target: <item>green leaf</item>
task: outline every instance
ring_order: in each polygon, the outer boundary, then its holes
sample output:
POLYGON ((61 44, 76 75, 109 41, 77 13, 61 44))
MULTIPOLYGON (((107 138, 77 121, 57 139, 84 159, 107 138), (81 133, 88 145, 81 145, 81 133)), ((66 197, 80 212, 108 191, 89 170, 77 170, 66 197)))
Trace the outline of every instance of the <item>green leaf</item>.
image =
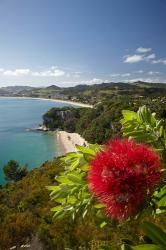
POLYGON ((68 200, 67 198, 67 203, 70 204, 75 204, 75 203, 77 200, 75 196, 69 196, 68 200))
POLYGON ((162 209, 166 209, 166 186, 163 187, 159 190, 161 191, 156 191, 153 196, 153 199, 158 208, 162 209))
POLYGON ((61 211, 57 211, 53 216, 54 219, 59 219, 63 217, 64 215, 64 211, 62 209, 61 211))
POLYGON ((80 169, 83 171, 87 172, 89 169, 89 165, 87 164, 82 165, 84 166, 80 166, 80 169))
POLYGON ((100 203, 96 204, 93 206, 97 209, 100 209, 105 207, 105 205, 100 203))
POLYGON ((82 184, 81 185, 86 183, 82 180, 81 175, 73 173, 70 174, 69 175, 68 173, 67 178, 74 183, 78 184, 82 184))
POLYGON ((89 148, 96 152, 96 153, 102 149, 102 146, 98 144, 89 144, 89 148))
POLYGON ((87 147, 79 146, 81 145, 76 145, 76 148, 83 153, 88 154, 94 156, 96 153, 94 150, 87 147))
POLYGON ((63 209, 62 206, 55 206, 57 207, 53 207, 51 210, 51 211, 56 212, 57 211, 61 211, 63 209))
POLYGON ((142 226, 143 229, 146 235, 155 243, 160 245, 164 245, 166 249, 166 233, 160 228, 154 224, 150 222, 144 222, 142 226))
POLYGON ((58 202, 56 203, 65 204, 66 202, 66 200, 67 194, 66 197, 63 198, 59 197, 60 198, 55 198, 54 201, 58 202))
POLYGON ((125 120, 130 120, 137 119, 137 113, 133 111, 127 110, 122 110, 122 113, 125 120))
POLYGON ((159 246, 160 245, 148 244, 142 244, 144 245, 139 245, 131 248, 129 249, 138 250, 165 250, 165 247, 159 246))
POLYGON ((86 208, 82 215, 83 219, 85 217, 88 211, 86 208))
POLYGON ((51 191, 59 191, 60 189, 60 187, 58 186, 46 186, 47 189, 51 191))
POLYGON ((121 250, 132 250, 131 246, 124 244, 121 246, 121 250))
POLYGON ((100 250, 112 250, 114 249, 110 246, 102 246, 101 245, 100 250))
POLYGON ((163 187, 159 190, 161 191, 156 191, 154 194, 154 198, 156 198, 158 200, 162 199, 165 195, 166 197, 166 186, 163 187))
POLYGON ((100 224, 100 228, 101 228, 105 227, 108 223, 106 221, 102 221, 100 224))
POLYGON ((80 160, 81 159, 77 159, 73 161, 70 165, 70 169, 73 170, 79 166, 80 160))
POLYGON ((55 178, 57 179, 56 180, 61 183, 66 184, 71 184, 72 182, 66 177, 68 176, 59 176, 55 178))

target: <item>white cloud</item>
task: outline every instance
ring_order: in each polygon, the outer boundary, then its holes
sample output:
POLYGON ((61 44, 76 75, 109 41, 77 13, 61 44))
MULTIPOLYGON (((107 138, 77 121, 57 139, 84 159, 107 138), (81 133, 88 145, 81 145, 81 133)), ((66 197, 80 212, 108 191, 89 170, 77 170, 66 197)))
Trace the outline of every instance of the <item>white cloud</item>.
POLYGON ((30 73, 34 76, 49 77, 57 77, 65 75, 65 72, 63 70, 57 69, 53 69, 49 70, 36 72, 32 72, 30 73))
POLYGON ((123 77, 126 77, 131 76, 131 73, 125 73, 120 75, 123 77))
POLYGON ((0 68, 0 72, 3 72, 5 70, 2 68, 0 68))
POLYGON ((105 83, 107 82, 111 82, 111 80, 95 78, 87 80, 73 81, 63 81, 63 84, 67 85, 71 85, 69 86, 74 85, 72 86, 77 85, 84 84, 88 85, 99 84, 105 82, 105 83))
POLYGON ((57 77, 65 75, 65 71, 62 70, 52 66, 50 69, 41 71, 33 71, 29 69, 17 69, 13 70, 7 69, 8 70, 0 69, 0 72, 2 72, 4 76, 17 76, 15 77, 21 76, 25 76, 29 75, 32 76, 49 77, 57 77))
POLYGON ((143 58, 145 58, 145 60, 150 60, 155 58, 156 56, 154 53, 149 55, 143 58))
POLYGON ((136 49, 136 52, 141 53, 146 53, 151 51, 153 49, 149 48, 140 47, 136 49))
POLYGON ((75 78, 80 78, 82 73, 84 72, 78 71, 74 71, 76 72, 71 72, 71 76, 73 76, 75 78))
POLYGON ((17 69, 15 70, 4 70, 3 73, 4 75, 9 76, 15 76, 28 75, 30 73, 30 69, 17 69))
POLYGON ((155 53, 151 54, 147 56, 143 55, 145 54, 140 55, 138 54, 125 56, 125 58, 124 62, 127 63, 131 63, 129 64, 136 63, 137 63, 141 61, 152 61, 150 60, 155 59, 156 55, 154 54, 155 53))
POLYGON ((113 77, 119 77, 121 75, 118 73, 116 74, 111 74, 108 76, 113 77))
POLYGON ((144 56, 142 55, 138 55, 134 54, 136 55, 131 55, 125 56, 125 58, 124 62, 127 63, 132 63, 130 64, 134 63, 137 63, 144 60, 144 56))
POLYGON ((161 81, 157 78, 137 78, 133 79, 129 79, 124 82, 128 82, 131 83, 140 81, 145 82, 149 82, 154 83, 159 82, 161 81))
POLYGON ((120 73, 122 74, 118 73, 116 74, 110 74, 109 76, 114 78, 119 77, 126 77, 131 76, 131 73, 120 73))
POLYGON ((161 64, 166 65, 166 59, 155 59, 156 57, 155 53, 150 54, 148 55, 147 53, 153 50, 150 48, 149 48, 140 47, 136 49, 137 54, 132 55, 128 55, 124 56, 125 60, 124 58, 124 63, 128 63, 132 64, 133 63, 137 63, 143 61, 148 62, 154 64, 161 64))
POLYGON ((85 81, 81 81, 84 82, 87 84, 96 84, 101 83, 104 81, 102 79, 94 78, 93 79, 85 81))
POLYGON ((134 72, 134 73, 138 73, 141 74, 145 72, 143 70, 139 70, 134 72))
MULTIPOLYGON (((123 58, 125 58, 124 63, 128 63, 132 64, 133 63, 137 63, 142 61, 154 63, 159 63, 159 61, 154 60, 156 57, 157 56, 153 53, 149 55, 141 54, 142 55, 137 54, 133 55, 128 55, 123 58)), ((165 59, 165 63, 166 65, 166 61, 165 59)))
POLYGON ((155 71, 154 71, 150 71, 146 74, 151 75, 158 75, 162 73, 155 71))
POLYGON ((155 64, 162 64, 166 65, 166 59, 159 59, 157 60, 153 60, 152 63, 155 64))

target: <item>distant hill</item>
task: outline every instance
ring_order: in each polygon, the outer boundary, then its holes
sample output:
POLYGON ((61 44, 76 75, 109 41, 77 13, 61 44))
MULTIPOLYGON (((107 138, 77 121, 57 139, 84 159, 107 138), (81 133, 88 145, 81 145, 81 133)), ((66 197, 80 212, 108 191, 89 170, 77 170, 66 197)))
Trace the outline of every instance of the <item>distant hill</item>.
POLYGON ((116 83, 115 82, 87 85, 79 85, 72 87, 64 87, 62 88, 56 85, 51 85, 47 87, 41 87, 35 88, 37 87, 23 86, 14 86, 4 87, 0 88, 0 96, 21 96, 34 97, 47 98, 67 100, 77 101, 86 103, 90 103, 94 104, 101 101, 106 98, 111 98, 118 95, 123 96, 137 96, 135 97, 142 96, 161 96, 166 95, 166 84, 162 83, 152 83, 140 81, 135 81, 137 82, 129 83, 120 82, 116 83))
POLYGON ((22 91, 28 91, 36 88, 28 86, 6 86, 8 87, 4 87, 0 88, 0 90, 4 90, 5 92, 14 93, 18 93, 22 91))
POLYGON ((61 88, 55 85, 52 85, 47 87, 46 86, 45 90, 54 90, 52 91, 56 90, 60 90, 61 88))
POLYGON ((132 83, 127 83, 133 86, 143 87, 147 87, 147 88, 151 87, 156 88, 166 88, 166 83, 153 83, 140 81, 137 81, 132 83))
POLYGON ((0 96, 5 96, 9 94, 9 92, 4 89, 0 88, 0 96))

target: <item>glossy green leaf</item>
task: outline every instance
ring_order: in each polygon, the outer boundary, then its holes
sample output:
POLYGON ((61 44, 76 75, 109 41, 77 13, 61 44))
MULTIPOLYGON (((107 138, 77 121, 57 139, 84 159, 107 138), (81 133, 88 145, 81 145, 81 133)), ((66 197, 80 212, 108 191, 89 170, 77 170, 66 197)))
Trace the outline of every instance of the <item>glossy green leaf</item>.
POLYGON ((100 209, 105 207, 105 205, 100 203, 96 204, 93 206, 97 209, 100 209))
POLYGON ((133 249, 134 250, 166 250, 166 248, 158 245, 150 244, 142 244, 144 245, 139 245, 131 248, 131 250, 133 249))
POLYGON ((160 245, 164 245, 166 250, 166 233, 160 228, 154 224, 150 222, 144 222, 142 226, 143 229, 146 235, 155 243, 160 245))
POLYGON ((121 250, 132 250, 134 248, 131 248, 131 246, 124 244, 121 246, 121 250))
POLYGON ((56 176, 56 180, 61 183, 67 184, 71 184, 72 182, 66 177, 68 176, 58 176, 57 178, 56 176))
POLYGON ((136 113, 133 111, 127 110, 123 110, 122 113, 125 120, 130 120, 137 119, 137 113, 136 113))
POLYGON ((56 212, 56 211, 60 211, 64 208, 61 206, 55 206, 57 207, 53 207, 51 210, 51 211, 56 212))
POLYGON ((94 156, 96 153, 94 150, 88 147, 84 147, 79 145, 76 145, 76 148, 83 153, 88 154, 94 156))
POLYGON ((107 222, 106 221, 102 221, 100 224, 100 228, 102 228, 106 226, 107 224, 107 222))

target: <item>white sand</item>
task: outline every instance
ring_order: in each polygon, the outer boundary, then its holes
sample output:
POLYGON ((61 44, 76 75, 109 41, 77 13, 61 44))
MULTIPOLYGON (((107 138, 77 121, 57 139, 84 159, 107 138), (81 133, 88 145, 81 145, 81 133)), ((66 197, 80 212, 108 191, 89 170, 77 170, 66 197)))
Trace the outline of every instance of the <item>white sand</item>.
POLYGON ((65 131, 58 131, 57 134, 57 140, 59 145, 60 151, 59 149, 60 153, 58 154, 63 155, 67 154, 66 153, 78 151, 77 150, 75 146, 77 143, 77 145, 86 146, 88 145, 87 141, 85 141, 85 139, 81 137, 78 133, 69 133, 65 131))
POLYGON ((0 96, 0 98, 8 98, 19 99, 28 99, 43 100, 57 102, 63 103, 70 104, 82 107, 93 108, 93 105, 83 103, 71 101, 69 101, 58 99, 41 98, 25 97, 18 97, 20 96, 16 97, 9 97, 5 96, 5 97, 4 96, 0 96))

